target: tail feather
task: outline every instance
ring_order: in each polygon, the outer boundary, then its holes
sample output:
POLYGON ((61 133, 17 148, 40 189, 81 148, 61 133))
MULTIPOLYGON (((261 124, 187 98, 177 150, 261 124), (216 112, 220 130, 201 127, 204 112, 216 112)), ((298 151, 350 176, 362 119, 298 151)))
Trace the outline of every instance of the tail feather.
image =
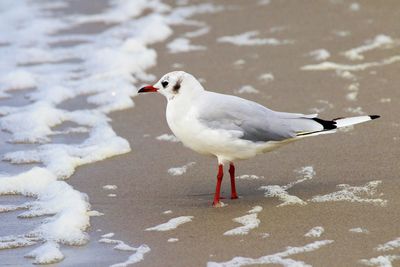
POLYGON ((337 128, 340 128, 357 124, 365 122, 376 119, 380 117, 379 115, 370 115, 368 116, 359 116, 355 117, 343 118, 332 120, 337 123, 336 124, 337 128))
POLYGON ((302 132, 297 134, 298 137, 309 136, 331 133, 336 132, 336 129, 353 125, 365 122, 376 119, 381 117, 378 115, 367 115, 365 116, 360 116, 344 118, 340 118, 334 119, 330 121, 317 118, 311 118, 318 123, 323 126, 323 130, 316 131, 310 132, 302 132))

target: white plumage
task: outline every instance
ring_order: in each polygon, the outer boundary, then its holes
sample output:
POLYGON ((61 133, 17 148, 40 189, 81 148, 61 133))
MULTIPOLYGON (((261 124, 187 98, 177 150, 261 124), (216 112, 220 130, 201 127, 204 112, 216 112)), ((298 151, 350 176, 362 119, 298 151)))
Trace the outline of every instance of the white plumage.
POLYGON ((217 184, 213 205, 220 206, 219 194, 223 173, 223 165, 230 164, 232 194, 231 198, 237 198, 234 176, 234 161, 240 159, 248 159, 258 154, 267 152, 290 142, 306 137, 335 132, 337 128, 344 127, 378 118, 378 115, 343 118, 330 121, 320 120, 315 113, 308 115, 297 113, 276 112, 254 102, 234 96, 206 91, 198 81, 191 75, 182 71, 176 71, 164 75, 155 85, 143 87, 139 92, 159 92, 167 98, 166 119, 171 130, 184 145, 199 153, 217 157, 219 165, 217 184))

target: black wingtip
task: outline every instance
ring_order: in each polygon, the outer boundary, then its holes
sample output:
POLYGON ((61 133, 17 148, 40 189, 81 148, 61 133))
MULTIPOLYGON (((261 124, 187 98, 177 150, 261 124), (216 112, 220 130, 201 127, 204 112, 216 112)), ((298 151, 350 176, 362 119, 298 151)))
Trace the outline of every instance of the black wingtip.
POLYGON ((335 121, 329 121, 317 118, 315 118, 311 119, 319 123, 323 126, 324 130, 330 130, 335 129, 337 128, 336 123, 335 121))
POLYGON ((371 120, 373 120, 381 117, 379 116, 381 115, 370 115, 371 120))

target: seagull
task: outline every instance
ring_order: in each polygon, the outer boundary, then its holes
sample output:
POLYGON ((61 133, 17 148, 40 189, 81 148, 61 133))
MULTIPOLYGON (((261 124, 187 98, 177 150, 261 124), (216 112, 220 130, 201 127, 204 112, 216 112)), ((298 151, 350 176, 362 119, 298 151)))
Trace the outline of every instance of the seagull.
POLYGON ((324 134, 333 133, 340 128, 368 121, 379 118, 379 115, 360 116, 329 120, 319 119, 317 114, 308 114, 280 112, 274 111, 254 102, 235 96, 217 93, 205 90, 198 80, 190 74, 183 71, 174 71, 164 75, 156 84, 142 87, 137 93, 158 92, 167 98, 166 115, 166 120, 173 134, 187 147, 199 153, 216 157, 218 161, 218 168, 216 188, 213 203, 214 208, 224 206, 220 199, 220 192, 224 165, 229 165, 229 170, 231 186, 231 199, 237 199, 238 195, 236 191, 234 161, 248 159, 260 154, 269 152, 291 142, 308 137, 324 134))

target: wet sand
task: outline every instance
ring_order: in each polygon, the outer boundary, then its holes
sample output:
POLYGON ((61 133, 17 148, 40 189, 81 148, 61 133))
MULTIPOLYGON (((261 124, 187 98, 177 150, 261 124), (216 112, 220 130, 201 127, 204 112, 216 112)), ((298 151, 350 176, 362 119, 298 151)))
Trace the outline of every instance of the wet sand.
MULTIPOLYGON (((302 66, 315 63, 306 53, 323 47, 332 53, 330 61, 356 65, 342 56, 341 52, 361 45, 368 39, 382 33, 397 38, 396 10, 399 3, 386 1, 384 5, 370 1, 362 2, 359 12, 349 11, 349 3, 273 2, 265 6, 241 2, 224 1, 233 8, 216 15, 203 15, 194 17, 212 27, 209 34, 192 39, 193 44, 206 46, 208 50, 174 54, 168 53, 164 43, 155 47, 158 53, 158 66, 150 70, 158 77, 172 70, 174 63, 184 64, 182 69, 206 80, 204 87, 210 90, 230 94, 243 85, 250 85, 259 90, 259 94, 240 95, 276 110, 307 113, 313 108, 320 106, 319 99, 329 101, 334 106, 320 113, 323 118, 354 115, 344 109, 359 106, 369 114, 380 114, 382 119, 355 127, 353 131, 306 139, 254 159, 237 163, 237 175, 252 174, 266 177, 258 180, 237 180, 239 200, 223 200, 228 206, 217 209, 210 207, 215 186, 216 160, 196 154, 177 143, 158 141, 155 137, 170 132, 165 120, 165 99, 159 95, 141 95, 135 98, 135 108, 112 114, 112 125, 116 132, 131 143, 132 153, 80 168, 70 181, 73 186, 88 194, 94 208, 106 214, 100 218, 92 221, 92 229, 102 228, 113 229, 117 237, 134 244, 148 244, 152 251, 136 266, 203 266, 210 261, 227 261, 236 256, 256 258, 282 251, 288 246, 302 246, 317 240, 334 240, 334 242, 315 251, 291 256, 314 266, 357 266, 360 259, 368 259, 385 253, 374 251, 376 246, 400 236, 399 220, 400 206, 398 192, 400 188, 398 159, 400 155, 399 147, 398 63, 354 73, 360 86, 357 102, 347 101, 345 97, 350 82, 337 76, 334 71, 301 71, 302 66), (288 191, 306 201, 314 196, 337 191, 336 185, 345 183, 359 187, 372 180, 383 180, 378 189, 389 203, 385 207, 362 203, 338 202, 312 203, 302 206, 276 207, 281 202, 275 198, 265 198, 259 187, 265 185, 283 185, 296 180, 295 169, 312 165, 317 175, 311 180, 297 185, 288 191), (217 37, 234 35, 253 30, 281 39, 293 39, 295 44, 275 46, 240 46, 216 42, 217 37), (231 219, 245 215, 256 204, 264 208, 258 215, 261 224, 245 236, 223 236, 224 232, 241 225, 231 219), (171 218, 187 215, 194 216, 193 221, 167 232, 149 232, 144 229, 167 221, 171 218), (197 163, 181 176, 171 176, 166 172, 169 168, 183 165, 193 161, 197 163), (320 238, 303 237, 314 226, 323 226, 325 231, 320 238), (101 187, 106 184, 117 184, 116 197, 110 198, 101 187), (258 76, 268 72, 274 74, 274 80, 268 83, 258 80, 258 76), (349 229, 357 227, 368 228, 369 234, 350 233, 349 229), (336 37, 334 31, 351 31, 350 37, 336 37), (282 32, 268 33, 269 28, 284 26, 282 32), (246 61, 239 68, 232 63, 241 59, 246 61), (392 98, 390 103, 381 103, 380 98, 392 98), (178 238, 179 242, 167 243, 168 238, 178 238), (262 238, 262 233, 269 233, 270 237, 262 238), (172 214, 162 214, 167 210, 172 210, 172 214)), ((399 48, 375 50, 365 54, 367 63, 399 54, 399 48)), ((225 176, 222 195, 229 196, 229 180, 225 176)), ((183 26, 176 28, 175 37, 192 29, 183 26)))
MULTIPOLYGON (((399 149, 399 63, 353 72, 359 84, 357 101, 346 101, 347 87, 353 82, 339 77, 332 71, 306 71, 299 69, 304 65, 319 64, 306 54, 316 49, 324 48, 331 52, 330 61, 348 64, 359 64, 342 57, 342 52, 360 45, 379 34, 385 34, 398 39, 398 26, 399 4, 394 1, 382 3, 363 1, 358 11, 350 11, 350 2, 332 1, 339 3, 298 1, 273 1, 265 7, 249 1, 217 1, 229 7, 221 13, 200 15, 193 18, 205 22, 211 27, 208 34, 190 40, 193 44, 206 46, 207 50, 173 54, 168 52, 165 43, 157 45, 158 65, 149 71, 159 77, 172 70, 175 63, 183 64, 182 69, 204 80, 203 85, 208 90, 230 94, 244 85, 250 85, 259 90, 259 94, 245 94, 239 95, 275 110, 293 112, 312 113, 313 108, 325 106, 319 100, 327 101, 333 105, 320 113, 322 119, 356 115, 345 109, 360 107, 368 114, 380 114, 381 119, 355 127, 352 131, 310 138, 288 145, 276 151, 236 164, 237 175, 251 174, 265 177, 257 180, 237 180, 237 188, 240 200, 223 199, 228 206, 216 209, 211 207, 217 167, 216 159, 199 155, 177 143, 156 140, 157 136, 170 132, 165 119, 166 100, 160 95, 141 95, 134 98, 135 108, 111 114, 113 128, 116 133, 129 141, 133 152, 100 162, 80 167, 68 182, 79 191, 87 193, 93 209, 102 212, 104 216, 91 218, 91 243, 80 252, 65 253, 67 258, 56 266, 103 266, 125 260, 129 254, 108 255, 103 245, 97 243, 102 229, 114 232, 114 237, 132 245, 146 244, 152 249, 137 266, 204 266, 209 262, 225 262, 237 256, 257 258, 283 251, 289 246, 303 246, 318 240, 334 240, 317 250, 286 257, 315 266, 363 266, 357 261, 385 254, 396 254, 397 250, 385 253, 374 250, 377 246, 400 236, 399 219, 400 210, 399 149), (360 186, 374 180, 382 180, 377 196, 388 201, 386 207, 365 203, 338 202, 316 203, 307 201, 313 197, 337 191, 337 184, 360 186), (308 202, 304 205, 277 207, 281 202, 276 198, 265 198, 260 186, 271 185, 284 185, 297 180, 299 175, 293 171, 304 166, 312 166, 316 173, 313 179, 293 186, 288 192, 308 202), (218 37, 259 30, 260 36, 294 40, 293 44, 273 46, 241 46, 217 42, 218 37), (239 226, 233 219, 247 214, 255 205, 264 208, 258 214, 259 226, 243 236, 224 236, 224 232, 239 226), (193 221, 180 226, 174 230, 162 232, 144 230, 179 216, 194 216, 193 221), (190 162, 197 163, 180 176, 170 176, 167 171, 171 167, 182 166, 190 162), (326 231, 318 238, 304 237, 305 233, 315 226, 322 226, 326 231), (272 73, 275 79, 267 83, 257 79, 263 73, 272 73), (349 229, 358 227, 367 229, 368 233, 350 233, 349 229), (344 37, 335 36, 334 31, 349 31, 352 35, 344 37), (118 185, 118 190, 106 191, 102 187, 107 184, 118 185), (282 27, 281 31, 271 33, 271 27, 282 27), (178 238, 177 243, 166 242, 170 238, 178 238), (381 98, 390 98, 391 102, 382 103, 381 98), (246 62, 238 66, 235 62, 242 59, 246 62), (162 214, 167 210, 172 210, 171 214, 162 214), (107 197, 114 192, 117 197, 107 197), (261 238, 265 232, 269 237, 261 238)), ((399 46, 389 49, 378 49, 365 53, 365 62, 376 61, 400 54, 399 46)), ((188 26, 179 26, 167 43, 184 33, 196 29, 188 26)), ((222 191, 224 196, 229 197, 229 180, 225 174, 222 191)))

